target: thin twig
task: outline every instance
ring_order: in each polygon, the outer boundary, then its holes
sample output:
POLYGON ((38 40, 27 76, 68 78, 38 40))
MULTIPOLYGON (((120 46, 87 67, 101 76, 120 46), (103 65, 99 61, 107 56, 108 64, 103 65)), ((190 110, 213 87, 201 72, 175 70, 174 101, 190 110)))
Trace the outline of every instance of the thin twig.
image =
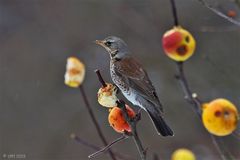
POLYGON ((224 143, 220 137, 215 136, 211 134, 210 133, 213 143, 217 149, 220 154, 221 158, 224 160, 235 160, 235 159, 230 152, 229 153, 224 144, 224 143))
POLYGON ((71 133, 70 138, 75 140, 77 142, 85 146, 94 150, 98 150, 101 148, 97 146, 93 144, 92 144, 85 140, 79 137, 74 134, 72 134, 71 133))
POLYGON ((215 8, 209 4, 204 0, 198 0, 201 4, 216 14, 221 17, 234 24, 240 26, 240 22, 226 15, 215 8))
POLYGON ((110 149, 113 145, 124 140, 128 138, 128 136, 127 136, 123 134, 123 135, 112 142, 108 144, 108 145, 94 153, 88 156, 89 159, 90 157, 90 159, 95 157, 98 156, 98 155, 103 153, 110 149))
POLYGON ((175 0, 170 0, 172 8, 172 11, 174 19, 174 25, 177 26, 179 25, 178 16, 177 15, 177 11, 175 3, 175 0))
MULTIPOLYGON (((71 134, 71 136, 69 136, 77 142, 95 151, 97 151, 101 149, 101 148, 97 146, 94 144, 90 143, 87 141, 74 134, 71 134)), ((118 152, 114 152, 113 150, 114 155, 120 159, 123 160, 137 160, 135 159, 134 158, 127 155, 122 154, 118 152)), ((105 152, 104 152, 105 154, 107 153, 105 152)))
POLYGON ((136 125, 138 120, 134 118, 133 119, 129 117, 128 113, 127 115, 127 110, 125 104, 125 102, 121 100, 119 100, 118 102, 117 100, 118 106, 118 107, 122 110, 123 114, 124 117, 130 126, 131 128, 132 137, 135 143, 135 145, 136 145, 141 158, 141 160, 146 160, 146 150, 144 149, 139 137, 137 131, 136 125))
POLYGON ((177 66, 178 74, 176 75, 176 79, 179 80, 180 83, 185 95, 185 98, 188 102, 193 104, 194 106, 194 112, 195 110, 197 114, 200 118, 201 116, 201 103, 197 97, 194 98, 193 96, 193 92, 191 91, 187 80, 185 76, 183 65, 183 62, 177 62, 177 66))
MULTIPOLYGON (((201 106, 202 102, 197 96, 197 94, 192 92, 188 84, 188 82, 185 76, 183 65, 183 62, 177 62, 177 67, 178 73, 176 77, 180 84, 184 92, 186 100, 191 104, 192 104, 193 108, 197 114, 199 118, 200 120, 201 118, 201 106)), ((225 148, 223 143, 224 142, 220 141, 220 138, 211 134, 210 134, 213 141, 213 143, 217 149, 220 155, 223 160, 232 160, 233 158, 233 157, 229 151, 225 148)))
MULTIPOLYGON (((104 145, 107 145, 108 144, 106 139, 96 119, 92 109, 85 93, 85 91, 82 84, 81 86, 80 84, 80 91, 82 95, 83 99, 85 103, 85 105, 92 120, 92 121, 94 124, 98 134, 104 145)), ((109 152, 108 150, 110 156, 112 160, 117 160, 114 155, 112 151, 109 148, 109 152)))

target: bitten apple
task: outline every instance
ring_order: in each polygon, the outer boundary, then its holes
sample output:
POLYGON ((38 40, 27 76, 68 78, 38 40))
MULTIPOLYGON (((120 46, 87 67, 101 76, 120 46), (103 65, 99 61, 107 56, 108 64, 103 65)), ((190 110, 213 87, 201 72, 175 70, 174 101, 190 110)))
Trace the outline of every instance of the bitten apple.
POLYGON ((80 86, 83 82, 85 77, 85 66, 78 58, 74 57, 69 57, 67 60, 66 70, 65 77, 65 84, 69 86, 70 87, 76 88, 80 86))
POLYGON ((211 133, 218 136, 225 136, 230 134, 236 129, 239 118, 238 112, 236 106, 229 101, 225 99, 220 98, 214 100, 209 103, 203 105, 203 109, 202 118, 203 123, 206 129, 211 133))
POLYGON ((190 58, 193 54, 195 50, 196 44, 195 40, 191 33, 179 26, 175 26, 174 28, 166 32, 163 36, 162 41, 163 49, 167 56, 176 61, 185 61, 190 58))
POLYGON ((117 106, 117 103, 116 102, 118 99, 116 95, 117 93, 117 87, 112 84, 108 83, 106 83, 106 87, 101 87, 98 92, 98 100, 99 104, 103 105, 102 106, 111 108, 117 106))
MULTIPOLYGON (((121 109, 117 107, 115 107, 111 109, 108 117, 109 124, 111 125, 116 132, 123 133, 124 131, 131 132, 131 128, 130 126, 127 122, 124 117, 121 109)), ((129 117, 131 118, 135 117, 136 114, 135 113, 133 109, 131 109, 127 104, 126 106, 127 112, 129 117)))

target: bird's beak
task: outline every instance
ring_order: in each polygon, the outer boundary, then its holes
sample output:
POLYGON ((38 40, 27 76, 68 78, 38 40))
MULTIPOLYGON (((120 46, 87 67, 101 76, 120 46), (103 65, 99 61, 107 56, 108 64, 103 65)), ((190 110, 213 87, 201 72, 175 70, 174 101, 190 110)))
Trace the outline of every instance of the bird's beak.
POLYGON ((107 41, 103 40, 97 40, 94 42, 98 45, 102 46, 104 48, 110 53, 112 52, 110 48, 105 45, 105 42, 107 41))
POLYGON ((106 47, 104 43, 106 42, 103 40, 96 40, 95 42, 96 44, 101 46, 105 48, 106 47))

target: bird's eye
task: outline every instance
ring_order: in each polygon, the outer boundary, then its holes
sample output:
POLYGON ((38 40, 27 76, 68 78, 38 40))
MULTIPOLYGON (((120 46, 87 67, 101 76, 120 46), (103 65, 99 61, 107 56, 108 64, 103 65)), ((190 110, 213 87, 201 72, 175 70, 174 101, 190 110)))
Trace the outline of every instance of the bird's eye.
POLYGON ((111 46, 112 42, 108 41, 104 43, 106 44, 105 45, 109 47, 111 46))

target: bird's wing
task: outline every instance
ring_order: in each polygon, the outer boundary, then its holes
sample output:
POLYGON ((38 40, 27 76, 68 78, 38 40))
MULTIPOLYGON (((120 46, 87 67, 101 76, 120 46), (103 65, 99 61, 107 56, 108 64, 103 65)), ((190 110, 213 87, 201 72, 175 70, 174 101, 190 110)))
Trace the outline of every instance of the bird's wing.
POLYGON ((115 62, 116 71, 125 79, 125 83, 129 84, 130 87, 136 91, 139 95, 144 97, 144 98, 157 106, 159 106, 161 111, 163 111, 163 109, 156 92, 145 70, 143 69, 141 64, 133 58, 132 57, 128 57, 126 58, 125 58, 115 62))

